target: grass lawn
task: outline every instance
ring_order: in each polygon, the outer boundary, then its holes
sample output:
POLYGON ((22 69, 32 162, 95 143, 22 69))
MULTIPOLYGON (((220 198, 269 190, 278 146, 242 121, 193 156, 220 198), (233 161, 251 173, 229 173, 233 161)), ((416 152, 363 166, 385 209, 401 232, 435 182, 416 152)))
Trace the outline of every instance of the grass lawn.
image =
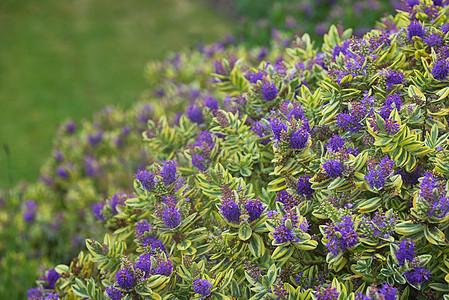
POLYGON ((143 68, 147 61, 164 57, 170 52, 194 45, 199 41, 214 42, 232 30, 232 22, 214 11, 200 0, 89 0, 67 1, 47 0, 33 1, 1 0, 0 8, 0 189, 23 180, 33 181, 37 179, 40 165, 51 153, 51 142, 58 124, 69 118, 78 122, 90 117, 92 113, 107 105, 115 104, 128 107, 145 88, 146 84, 143 75, 143 68), (10 148, 10 168, 7 162, 4 145, 10 148), (12 183, 9 179, 8 172, 12 175, 12 183))

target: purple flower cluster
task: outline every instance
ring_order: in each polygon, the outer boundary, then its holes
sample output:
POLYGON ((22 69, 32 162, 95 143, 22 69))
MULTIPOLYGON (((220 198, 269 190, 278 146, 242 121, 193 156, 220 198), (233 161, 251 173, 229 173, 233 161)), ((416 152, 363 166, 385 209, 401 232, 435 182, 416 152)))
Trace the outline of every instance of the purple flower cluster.
POLYGON ((382 287, 378 292, 379 295, 382 295, 385 300, 396 300, 397 298, 398 292, 393 286, 386 283, 385 282, 382 286, 382 287))
POLYGON ((202 172, 206 171, 207 168, 205 164, 205 158, 200 154, 196 154, 192 156, 192 165, 195 166, 198 170, 202 172))
POLYGON ((275 140, 279 140, 281 139, 281 135, 283 132, 286 133, 288 129, 287 130, 287 125, 282 122, 281 120, 274 118, 270 123, 271 128, 275 140))
POLYGON ((241 213, 239 207, 235 202, 230 199, 224 199, 220 208, 221 214, 225 217, 228 222, 233 223, 231 222, 240 223, 240 217, 241 213))
POLYGON ((437 218, 445 218, 449 212, 449 197, 442 197, 437 201, 430 203, 430 208, 428 212, 428 216, 433 216, 437 218))
POLYGON ((420 194, 418 195, 424 199, 429 202, 433 202, 434 200, 434 196, 433 192, 436 187, 437 189, 437 183, 438 185, 437 179, 432 176, 432 174, 426 172, 424 177, 421 182, 420 187, 420 194))
POLYGON ((97 146, 102 140, 103 138, 103 132, 101 131, 97 131, 97 132, 93 134, 89 134, 88 137, 88 143, 93 147, 97 146))
POLYGON ((141 243, 143 247, 145 247, 149 246, 152 250, 166 252, 165 246, 164 245, 162 241, 152 236, 149 236, 150 234, 150 225, 145 221, 147 220, 142 220, 136 224, 135 235, 136 239, 141 243), (148 236, 145 235, 148 231, 148 236))
POLYGON ((136 179, 141 183, 143 188, 148 191, 150 191, 154 188, 155 184, 155 175, 145 170, 138 170, 137 174, 136 175, 136 179))
POLYGON ((204 123, 204 120, 202 112, 199 108, 193 105, 190 106, 186 108, 186 115, 189 120, 194 123, 200 124, 204 123))
POLYGON ((278 90, 277 88, 274 84, 270 83, 266 83, 262 85, 262 98, 266 100, 267 101, 271 101, 277 98, 278 90))
POLYGON ((341 113, 337 115, 336 120, 337 125, 341 127, 343 130, 351 132, 358 132, 362 127, 362 126, 359 122, 356 117, 346 113, 341 113))
POLYGON ((437 48, 442 46, 443 45, 443 41, 439 35, 437 34, 432 34, 425 38, 425 40, 426 44, 431 47, 433 48, 437 48))
POLYGON ((151 259, 152 255, 148 253, 143 253, 145 254, 140 255, 135 264, 134 268, 135 270, 140 269, 144 274, 145 279, 151 275, 152 268, 151 270, 151 259))
POLYGON ((429 280, 431 276, 430 271, 423 268, 417 267, 416 266, 413 270, 407 271, 404 275, 408 282, 413 285, 419 285, 429 280))
POLYGON ((346 40, 340 45, 336 45, 333 50, 333 52, 332 54, 334 59, 341 53, 344 55, 350 54, 349 53, 350 40, 346 40))
POLYGON ((284 206, 285 208, 290 209, 298 205, 298 203, 294 197, 294 196, 290 194, 285 190, 284 190, 277 192, 277 194, 276 201, 281 202, 284 206))
POLYGON ((441 30, 444 34, 448 34, 446 33, 449 32, 449 23, 446 23, 442 25, 441 30))
POLYGON ((113 196, 109 203, 112 211, 113 216, 114 215, 118 214, 117 207, 117 205, 123 206, 125 203, 125 202, 129 197, 129 195, 122 193, 118 193, 114 195, 113 196))
POLYGON ((419 2, 419 0, 406 0, 405 2, 408 7, 412 8, 416 5, 417 5, 421 4, 419 2))
POLYGON ((369 169, 364 178, 367 182, 370 187, 373 188, 380 189, 384 187, 385 183, 385 177, 381 170, 377 169, 369 169))
POLYGON ((415 256, 415 248, 414 244, 412 240, 403 239, 400 244, 399 247, 397 254, 396 252, 396 257, 400 266, 404 265, 406 260, 410 263, 414 260, 415 256))
POLYGON ((292 149, 302 149, 306 147, 308 142, 309 137, 308 133, 304 130, 301 130, 293 132, 290 138, 290 143, 289 147, 292 149))
POLYGON ((301 195, 305 196, 306 199, 310 199, 312 198, 315 191, 316 190, 312 189, 312 184, 310 181, 311 177, 306 175, 302 176, 300 176, 297 183, 296 189, 299 195, 301 195))
POLYGON ((192 155, 192 165, 196 167, 199 171, 203 172, 207 170, 208 157, 210 156, 210 151, 214 148, 215 144, 212 136, 210 132, 206 131, 202 131, 196 139, 196 142, 192 145, 195 147, 194 152, 195 154, 192 155))
POLYGON ((360 122, 365 118, 366 114, 366 106, 371 104, 372 98, 366 94, 361 101, 355 101, 351 102, 347 110, 337 115, 336 120, 337 125, 341 127, 345 131, 347 131, 355 133, 361 130, 363 126, 360 122))
POLYGON ((161 175, 165 185, 167 186, 171 184, 176 181, 176 179, 177 165, 175 161, 163 161, 162 164, 162 168, 160 172, 160 176, 161 175))
POLYGON ((411 39, 415 36, 422 38, 420 39, 424 38, 425 34, 424 30, 422 26, 419 22, 415 21, 413 22, 411 22, 407 28, 408 32, 408 37, 411 42, 413 40, 411 39))
POLYGON ((286 213, 282 219, 281 225, 277 226, 273 234, 274 239, 276 243, 280 244, 290 242, 297 242, 298 238, 297 236, 300 230, 306 233, 309 228, 308 220, 304 218, 300 223, 299 218, 294 209, 286 210, 286 213), (286 221, 289 220, 292 226, 286 226, 286 221))
POLYGON ((68 121, 65 125, 65 130, 67 134, 73 134, 76 130, 76 124, 72 121, 68 121))
POLYGON ((198 279, 193 282, 193 289, 195 292, 195 293, 199 294, 203 297, 206 297, 210 295, 211 294, 212 284, 205 279, 198 279))
POLYGON ((308 143, 309 135, 307 131, 309 129, 309 125, 307 119, 303 118, 301 119, 302 123, 302 128, 293 128, 290 137, 288 131, 288 126, 281 120, 275 118, 270 122, 271 130, 272 130, 274 139, 276 143, 275 145, 278 146, 280 143, 288 145, 288 147, 292 149, 296 149, 300 150, 306 147, 308 143))
POLYGON ((218 110, 219 109, 219 105, 217 99, 213 98, 215 97, 210 96, 205 100, 204 105, 212 111, 214 110, 218 110))
POLYGON ((63 166, 58 166, 56 170, 56 175, 61 178, 64 179, 68 179, 70 176, 70 174, 67 168, 63 166))
POLYGON ((404 76, 402 72, 393 70, 394 71, 389 71, 388 74, 385 79, 386 85, 388 89, 392 89, 390 88, 394 85, 401 84, 404 82, 404 76))
POLYGON ((345 139, 344 139, 337 135, 334 135, 328 142, 326 145, 328 149, 335 152, 339 151, 339 149, 344 147, 345 143, 345 139))
POLYGON ((162 219, 163 219, 165 225, 171 229, 173 229, 177 227, 181 222, 181 215, 179 211, 179 210, 172 208, 168 208, 164 211, 163 215, 162 219))
POLYGON ((204 148, 212 149, 213 148, 215 144, 213 140, 213 138, 210 132, 206 131, 202 131, 198 136, 196 139, 196 144, 194 145, 203 149, 204 148))
POLYGON ((123 297, 123 295, 120 290, 112 286, 108 287, 105 288, 107 289, 105 289, 108 296, 111 300, 121 300, 123 297))
POLYGON ((55 285, 55 284, 60 277, 60 275, 53 267, 51 270, 50 268, 47 272, 41 279, 41 281, 45 282, 43 284, 44 289, 54 289, 55 285))
POLYGON ((137 279, 133 269, 128 267, 129 266, 123 266, 116 274, 116 279, 115 281, 118 286, 122 289, 126 291, 129 291, 133 289, 137 284, 137 279))
POLYGON ((446 80, 449 74, 449 64, 448 60, 444 59, 446 60, 440 60, 434 63, 431 73, 434 78, 439 81, 446 80))
POLYGON ((402 105, 402 101, 398 94, 396 93, 391 95, 390 95, 385 99, 385 103, 381 110, 380 115, 385 121, 387 121, 394 107, 392 105, 394 104, 398 112, 400 111, 402 105))
POLYGON ((246 75, 246 77, 250 83, 256 84, 258 80, 262 81, 264 77, 264 73, 261 71, 257 71, 259 72, 248 72, 246 75))
MULTIPOLYGON (((231 223, 233 222, 240 223, 240 218, 242 214, 242 211, 240 207, 236 202, 236 198, 233 191, 225 184, 222 188, 222 203, 220 207, 220 211, 227 221, 231 223)), ((239 194, 240 196, 239 202, 245 210, 249 217, 247 221, 251 223, 252 222, 260 218, 263 211, 263 207, 262 202, 258 199, 247 200, 245 196, 239 194)), ((238 190, 241 191, 241 189, 238 190)))
POLYGON ((374 168, 373 167, 369 168, 364 178, 367 182, 370 187, 373 188, 380 189, 384 187, 386 182, 386 180, 390 175, 392 171, 392 168, 394 164, 392 160, 391 161, 388 157, 384 157, 386 158, 382 159, 378 167, 374 168))
POLYGON ((99 202, 92 205, 92 209, 95 217, 99 220, 101 221, 105 221, 105 219, 102 214, 102 209, 103 211, 104 206, 103 202, 99 202))
POLYGON ((357 232, 353 228, 354 224, 350 216, 346 217, 342 217, 341 221, 335 224, 328 224, 328 225, 325 231, 326 236, 324 237, 328 240, 327 244, 328 252, 336 256, 341 252, 345 252, 349 248, 354 247, 358 242, 358 236, 357 232))
POLYGON ((38 210, 38 206, 36 202, 31 200, 27 200, 25 203, 25 210, 23 216, 25 222, 29 224, 33 223, 36 217, 36 215, 38 210))
POLYGON ((323 165, 323 167, 327 175, 332 178, 337 178, 342 176, 343 175, 344 167, 342 163, 337 160, 332 160, 325 162, 323 165))
POLYGON ((156 265, 153 269, 153 273, 156 275, 170 276, 173 270, 173 262, 169 260, 157 259, 156 261, 156 265))
POLYGON ((209 296, 211 292, 212 287, 212 283, 211 283, 205 279, 198 279, 193 282, 193 289, 195 292, 196 293, 201 295, 201 299, 202 298, 209 296))
POLYGON ((60 294, 53 291, 45 292, 45 293, 41 290, 39 288, 35 287, 36 288, 32 288, 27 291, 27 299, 30 300, 56 300, 60 299, 59 295, 60 294))
POLYGON ((263 207, 262 202, 258 199, 254 199, 252 200, 248 200, 245 205, 245 208, 249 216, 249 218, 248 222, 250 223, 260 218, 261 215, 263 211, 263 207))
POLYGON ((289 228, 283 224, 275 228, 275 230, 273 234, 274 239, 277 244, 280 244, 289 242, 293 242, 297 240, 296 235, 293 230, 292 228, 289 228))

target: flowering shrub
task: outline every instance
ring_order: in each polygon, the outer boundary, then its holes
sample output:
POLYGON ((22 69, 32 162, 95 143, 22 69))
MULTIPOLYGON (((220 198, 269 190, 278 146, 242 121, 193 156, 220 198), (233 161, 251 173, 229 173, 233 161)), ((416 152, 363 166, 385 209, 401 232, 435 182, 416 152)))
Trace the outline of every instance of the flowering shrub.
MULTIPOLYGON (((15 293, 21 294, 16 298, 23 298, 22 286, 31 286, 39 273, 59 262, 68 262, 82 248, 84 237, 100 238, 106 232, 115 230, 120 226, 113 217, 118 214, 117 208, 133 195, 132 181, 135 176, 145 183, 152 184, 151 178, 145 179, 145 165, 161 157, 165 157, 165 153, 153 153, 142 140, 142 132, 147 129, 147 121, 164 112, 167 124, 174 124, 178 122, 180 111, 184 111, 186 106, 195 105, 201 115, 218 107, 218 100, 223 93, 213 88, 213 81, 210 75, 215 69, 214 62, 226 57, 245 57, 249 65, 258 65, 260 49, 246 50, 221 43, 217 44, 172 55, 162 62, 153 62, 148 64, 146 72, 149 82, 149 89, 131 108, 123 109, 108 107, 96 114, 92 120, 77 124, 69 120, 59 128, 54 143, 53 155, 48 158, 41 170, 40 182, 20 185, 2 194, 0 200, 0 269, 4 270, 0 276, 0 294, 14 298, 15 293), (204 106, 197 106, 200 101, 204 101, 204 106)), ((212 136, 202 138, 197 146, 197 167, 206 168, 212 136)), ((166 179, 173 180, 173 167, 167 166, 166 179)), ((166 213, 174 226, 179 218, 166 213)), ((271 58, 278 56, 276 51, 263 52, 271 58)))
POLYGON ((113 207, 118 213, 109 215, 107 224, 115 224, 101 241, 86 239, 87 251, 81 252, 70 264, 54 267, 60 275, 52 289, 40 282, 32 293, 57 293, 61 298, 127 299, 449 299, 449 262, 447 258, 449 217, 448 101, 449 91, 446 79, 434 74, 439 62, 448 60, 447 8, 426 0, 384 19, 379 29, 369 32, 362 38, 351 38, 351 30, 340 32, 333 26, 324 38, 324 45, 317 50, 307 34, 296 39, 295 46, 275 62, 263 62, 256 68, 249 67, 241 60, 230 58, 217 61, 215 68, 215 87, 228 94, 218 99, 218 106, 197 102, 194 107, 204 107, 201 121, 191 108, 172 125, 164 117, 150 121, 142 136, 155 160, 135 174, 133 194, 113 207), (432 33, 443 41, 433 43, 432 33))

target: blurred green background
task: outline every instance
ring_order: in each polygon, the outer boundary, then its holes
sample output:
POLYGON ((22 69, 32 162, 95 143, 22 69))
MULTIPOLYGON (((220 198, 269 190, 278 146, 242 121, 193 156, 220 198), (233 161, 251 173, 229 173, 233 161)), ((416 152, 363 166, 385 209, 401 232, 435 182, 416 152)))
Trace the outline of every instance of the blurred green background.
POLYGON ((125 107, 132 104, 146 87, 143 71, 145 64, 152 59, 161 59, 171 52, 194 46, 199 42, 210 43, 222 38, 233 29, 234 22, 215 11, 206 2, 197 0, 134 0, 130 1, 102 0, 57 1, 53 0, 31 1, 1 0, 0 5, 0 116, 0 188, 11 186, 21 180, 35 181, 38 176, 39 168, 51 152, 51 142, 58 124, 70 118, 78 122, 89 117, 96 111, 107 105, 118 105, 125 107), (5 145, 10 149, 10 160, 6 156, 5 145))

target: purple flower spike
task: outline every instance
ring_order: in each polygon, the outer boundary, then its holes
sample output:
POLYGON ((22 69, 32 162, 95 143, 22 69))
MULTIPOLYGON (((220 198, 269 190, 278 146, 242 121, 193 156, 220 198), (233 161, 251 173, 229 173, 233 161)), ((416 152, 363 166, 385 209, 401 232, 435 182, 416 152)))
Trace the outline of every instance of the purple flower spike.
POLYGON ((408 37, 411 42, 413 40, 411 39, 415 36, 417 36, 421 38, 424 38, 425 34, 424 30, 421 24, 420 23, 415 21, 415 22, 410 23, 410 24, 407 29, 408 29, 408 37))
POLYGON ((262 202, 260 200, 256 199, 254 200, 249 200, 245 205, 245 207, 249 215, 249 219, 248 222, 250 222, 250 223, 260 218, 261 214, 262 214, 263 210, 262 202))
POLYGON ((120 290, 112 286, 110 287, 106 287, 106 289, 105 289, 108 296, 111 300, 121 300, 123 297, 123 295, 120 290))
POLYGON ((143 254, 140 256, 139 257, 135 265, 135 269, 139 269, 143 272, 145 273, 145 278, 148 278, 151 274, 151 256, 153 255, 146 253, 148 254, 143 254))
POLYGON ((232 222, 239 223, 240 221, 240 215, 241 215, 239 207, 236 203, 231 200, 225 199, 222 204, 220 209, 222 214, 227 220, 227 221, 231 223, 232 222))
POLYGON ((435 62, 431 72, 432 75, 435 79, 440 81, 444 80, 448 77, 449 73, 449 64, 447 60, 440 60, 436 62, 435 62))
POLYGON ((299 178, 297 184, 297 191, 299 195, 302 195, 306 197, 306 199, 310 199, 312 198, 314 193, 314 189, 311 188, 312 184, 309 180, 312 178, 309 176, 304 175, 299 178))
POLYGON ((204 120, 203 115, 199 108, 198 108, 194 106, 189 106, 186 111, 186 115, 191 122, 195 123, 200 124, 204 123, 204 120))
POLYGON ((272 101, 272 100, 276 99, 278 93, 278 89, 277 88, 274 84, 268 83, 267 83, 262 86, 262 98, 268 101, 272 101))
POLYGON ((122 289, 126 291, 130 291, 131 290, 136 286, 137 282, 137 280, 133 271, 125 267, 122 267, 116 274, 116 284, 122 289))
POLYGON ((92 205, 92 209, 94 213, 94 215, 97 219, 101 221, 105 221, 105 220, 102 214, 102 211, 104 207, 104 204, 101 202, 92 205))
POLYGON ((407 280, 413 285, 418 285, 423 283, 429 280, 431 276, 430 271, 423 268, 422 268, 417 267, 412 270, 407 272, 404 274, 407 280))
POLYGON ((217 100, 213 97, 208 97, 205 101, 205 106, 209 108, 211 110, 215 110, 219 109, 219 105, 217 100))
POLYGON ((162 218, 166 226, 170 228, 171 229, 178 227, 181 222, 181 216, 180 212, 176 209, 169 208, 164 211, 163 216, 162 218))
POLYGON ((136 175, 136 179, 138 179, 142 185, 145 190, 150 191, 154 188, 155 183, 154 178, 155 180, 155 175, 145 170, 138 170, 137 174, 136 175))
POLYGON ((65 126, 65 131, 69 134, 73 134, 76 130, 76 124, 72 121, 68 121, 65 126))
POLYGON ((68 179, 70 175, 68 171, 65 167, 61 166, 59 166, 56 171, 57 176, 63 179, 68 179))
POLYGON ((60 274, 53 268, 49 270, 48 270, 47 274, 44 277, 43 281, 45 281, 45 284, 43 284, 44 289, 54 289, 55 285, 55 284, 60 277, 60 274))
POLYGON ((103 132, 102 131, 98 131, 94 134, 89 134, 88 137, 88 143, 93 147, 97 146, 102 140, 103 136, 103 132))
POLYGON ((176 181, 176 179, 177 165, 175 161, 165 161, 161 163, 163 166, 161 171, 160 174, 161 175, 166 186, 171 184, 176 181))
POLYGON ((38 207, 37 203, 31 200, 27 200, 25 203, 25 211, 23 215, 24 221, 29 224, 33 223, 35 219, 37 213, 38 207))
POLYGON ((398 261, 400 266, 404 265, 406 260, 410 263, 414 260, 415 256, 415 247, 413 241, 411 240, 403 239, 401 243, 397 252, 396 257, 398 261))
POLYGON ((323 167, 326 173, 329 177, 336 178, 341 177, 343 173, 344 168, 342 164, 339 161, 335 160, 331 160, 326 162, 323 164, 323 167))
POLYGON ((206 297, 210 295, 211 294, 212 284, 210 283, 205 279, 198 279, 193 282, 193 288, 195 292, 195 293, 200 294, 202 297, 206 297))

